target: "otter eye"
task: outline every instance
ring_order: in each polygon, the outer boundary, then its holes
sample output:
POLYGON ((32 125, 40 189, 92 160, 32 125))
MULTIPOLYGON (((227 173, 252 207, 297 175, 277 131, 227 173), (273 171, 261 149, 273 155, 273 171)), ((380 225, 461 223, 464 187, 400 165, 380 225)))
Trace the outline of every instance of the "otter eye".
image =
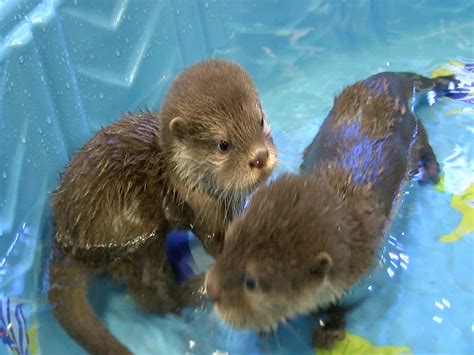
POLYGON ((248 276, 246 276, 244 281, 245 283, 246 288, 250 291, 254 291, 256 289, 257 285, 257 280, 255 278, 248 276))
POLYGON ((260 127, 263 128, 264 126, 264 119, 262 116, 260 123, 260 127))
POLYGON ((229 147, 229 143, 223 140, 222 140, 218 142, 218 147, 219 151, 224 152, 226 152, 227 151, 229 147))

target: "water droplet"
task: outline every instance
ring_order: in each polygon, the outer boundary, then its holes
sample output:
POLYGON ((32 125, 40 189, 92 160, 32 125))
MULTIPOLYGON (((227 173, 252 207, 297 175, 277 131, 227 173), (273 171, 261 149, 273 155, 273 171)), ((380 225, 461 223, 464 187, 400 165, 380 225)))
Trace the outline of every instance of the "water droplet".
POLYGON ((191 31, 193 28, 191 24, 188 24, 188 27, 191 31))
POLYGON ((206 10, 209 6, 209 5, 206 1, 205 6, 206 10))
POLYGON ((90 58, 93 59, 95 58, 94 54, 90 54, 90 58))
POLYGON ((115 53, 117 57, 120 57, 120 51, 119 50, 115 50, 115 53))
POLYGON ((27 159, 27 163, 30 164, 31 164, 31 159, 27 159))
POLYGON ((21 141, 24 145, 26 142, 26 137, 22 136, 21 139, 21 141))
POLYGON ((180 11, 178 10, 176 10, 176 15, 180 16, 178 15, 180 15, 180 11))
POLYGON ((4 170, 3 175, 3 179, 6 179, 7 178, 7 174, 4 170))
POLYGON ((50 125, 52 122, 52 120, 50 116, 47 116, 46 120, 48 125, 50 125))
POLYGON ((99 97, 102 101, 103 100, 105 96, 102 92, 101 94, 100 92, 99 97))
POLYGON ((42 129, 40 128, 39 127, 38 131, 40 135, 43 133, 42 129))
POLYGON ((69 90, 70 86, 69 82, 66 82, 66 86, 69 90))
POLYGON ((19 63, 22 64, 24 63, 24 59, 23 56, 20 56, 19 59, 19 63))

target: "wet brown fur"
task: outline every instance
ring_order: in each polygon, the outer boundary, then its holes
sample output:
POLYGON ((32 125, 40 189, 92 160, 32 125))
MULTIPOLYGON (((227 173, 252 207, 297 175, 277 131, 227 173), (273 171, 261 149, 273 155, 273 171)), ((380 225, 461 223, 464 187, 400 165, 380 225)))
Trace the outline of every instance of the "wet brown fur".
POLYGON ((260 105, 257 91, 248 75, 236 64, 218 59, 199 63, 189 68, 174 81, 165 99, 160 112, 144 112, 126 115, 118 121, 102 129, 77 152, 66 169, 53 198, 54 222, 56 234, 50 271, 51 288, 48 294, 55 316, 70 335, 90 353, 126 353, 130 352, 101 323, 87 302, 86 293, 88 276, 106 272, 127 283, 130 292, 144 310, 158 313, 177 310, 180 306, 189 302, 195 289, 194 280, 182 286, 176 284, 166 259, 164 246, 166 233, 177 228, 192 229, 210 253, 214 255, 221 249, 226 225, 241 208, 245 197, 268 177, 275 165, 275 149, 260 105), (248 164, 259 154, 259 159, 266 152, 266 163, 257 170, 248 164), (229 142, 229 149, 224 153, 217 150, 220 139, 229 142))
MULTIPOLYGON (((396 206, 400 190, 408 178, 420 170, 424 182, 438 180, 439 168, 421 123, 410 109, 414 86, 417 91, 434 88, 441 94, 452 78, 427 79, 410 73, 380 73, 346 88, 335 100, 334 105, 313 141, 305 150, 301 176, 289 175, 280 177, 267 187, 263 187, 255 193, 247 210, 228 226, 224 249, 206 275, 206 289, 216 311, 225 321, 234 326, 268 331, 276 328, 278 324, 299 314, 305 314, 334 305, 359 278, 370 270, 377 248, 396 206)), ((315 336, 316 346, 332 346, 333 337, 341 336, 340 330, 327 328, 315 336)))

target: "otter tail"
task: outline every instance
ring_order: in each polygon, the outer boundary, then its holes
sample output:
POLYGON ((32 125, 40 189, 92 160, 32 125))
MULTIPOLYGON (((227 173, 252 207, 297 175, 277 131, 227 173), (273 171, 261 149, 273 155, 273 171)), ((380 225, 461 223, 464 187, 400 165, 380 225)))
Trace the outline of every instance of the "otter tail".
POLYGON ((446 64, 434 70, 432 73, 432 78, 445 77, 451 75, 456 79, 456 87, 448 91, 445 95, 451 99, 469 104, 474 104, 474 63, 464 63, 460 61, 451 61, 446 64))
POLYGON ((54 251, 49 275, 51 288, 48 293, 49 302, 52 304, 52 310, 55 317, 70 336, 88 352, 92 354, 131 354, 130 350, 120 343, 115 337, 102 323, 88 302, 86 295, 87 283, 87 278, 84 270, 77 265, 74 261, 66 258, 62 254, 58 249, 54 251))
POLYGON ((458 62, 451 62, 444 67, 433 71, 433 78, 428 78, 412 73, 410 75, 415 87, 416 91, 428 91, 428 98, 430 105, 436 97, 444 96, 454 100, 462 101, 466 103, 474 104, 474 64, 466 64, 458 62))
POLYGON ((429 78, 416 74, 411 74, 411 78, 413 82, 414 87, 417 92, 428 92, 428 100, 431 92, 433 100, 437 97, 446 96, 450 93, 455 91, 459 89, 459 81, 455 75, 449 75, 441 76, 434 78, 429 78))

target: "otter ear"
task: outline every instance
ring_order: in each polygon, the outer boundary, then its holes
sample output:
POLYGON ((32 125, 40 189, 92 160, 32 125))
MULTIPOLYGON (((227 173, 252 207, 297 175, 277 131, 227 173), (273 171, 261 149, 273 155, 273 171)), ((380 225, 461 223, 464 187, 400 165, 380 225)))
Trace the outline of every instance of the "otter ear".
POLYGON ((188 129, 188 125, 185 119, 184 119, 180 117, 174 117, 169 124, 169 128, 171 133, 176 137, 181 139, 186 138, 189 134, 188 129))
POLYGON ((331 256, 326 252, 318 252, 315 257, 314 260, 313 265, 310 271, 312 273, 311 274, 323 276, 327 274, 330 270, 331 269, 333 264, 331 256))

